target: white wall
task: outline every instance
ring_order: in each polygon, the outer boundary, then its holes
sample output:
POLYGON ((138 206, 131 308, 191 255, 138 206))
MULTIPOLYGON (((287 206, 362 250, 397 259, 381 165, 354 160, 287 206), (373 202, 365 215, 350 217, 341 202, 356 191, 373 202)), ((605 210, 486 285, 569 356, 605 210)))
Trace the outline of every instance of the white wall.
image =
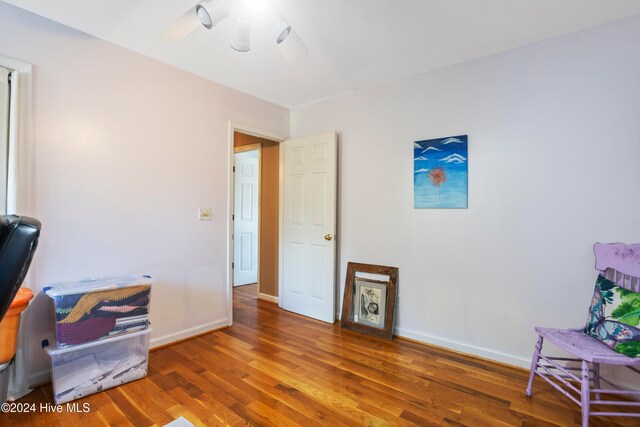
POLYGON ((584 325, 595 279, 592 246, 594 242, 640 242, 640 193, 638 176, 640 145, 640 15, 616 23, 420 75, 293 110, 291 114, 291 136, 296 137, 337 129, 340 133, 340 301, 348 261, 399 266, 400 307, 397 313, 397 331, 402 335, 527 367, 535 340, 533 325, 576 327, 584 325), (413 209, 413 141, 461 134, 469 134, 469 210, 413 209))
MULTIPOLYGON (((160 343, 227 324, 226 249, 228 166, 228 121, 232 120, 284 134, 289 132, 289 112, 285 109, 189 74, 0 2, 0 55, 17 59, 34 65, 33 122, 33 167, 32 212, 24 212, 37 217, 43 224, 41 239, 32 268, 32 286, 37 292, 46 283, 133 273, 145 273, 154 276, 151 313, 154 343, 160 343), (214 216, 211 222, 197 222, 197 207, 210 207, 214 216)), ((43 298, 39 298, 29 309, 29 352, 32 373, 46 370, 49 362, 39 345, 42 336, 47 332, 49 320, 43 298)))

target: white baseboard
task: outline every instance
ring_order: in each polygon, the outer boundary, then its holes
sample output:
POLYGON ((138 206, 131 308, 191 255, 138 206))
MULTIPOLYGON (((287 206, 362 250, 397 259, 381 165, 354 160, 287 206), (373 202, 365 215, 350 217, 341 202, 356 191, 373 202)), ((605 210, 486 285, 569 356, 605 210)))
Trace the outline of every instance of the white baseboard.
POLYGON ((278 304, 279 299, 278 297, 262 293, 259 293, 257 297, 258 299, 274 303, 278 304))
POLYGON ((31 387, 51 382, 51 369, 47 369, 36 372, 29 374, 29 383, 31 387))
POLYGON ((529 368, 532 360, 521 357, 505 353, 452 340, 400 328, 394 328, 394 334, 400 337, 404 337, 418 341, 458 351, 464 353, 488 359, 523 368, 529 368))
POLYGON ((229 326, 229 322, 228 317, 217 321, 211 322, 193 327, 174 333, 169 334, 159 337, 152 338, 150 342, 150 348, 153 348, 166 345, 178 341, 211 331, 229 326))

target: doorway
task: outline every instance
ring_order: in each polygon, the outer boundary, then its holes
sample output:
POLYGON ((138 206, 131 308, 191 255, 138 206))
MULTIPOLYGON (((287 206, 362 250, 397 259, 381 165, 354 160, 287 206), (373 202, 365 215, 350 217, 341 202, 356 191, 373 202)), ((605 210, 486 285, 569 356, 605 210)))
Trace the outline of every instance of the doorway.
POLYGON ((280 141, 261 136, 257 133, 233 127, 233 190, 231 220, 232 218, 232 259, 231 270, 233 293, 238 286, 248 285, 243 292, 246 296, 248 289, 256 289, 251 292, 258 299, 278 303, 278 275, 280 180, 280 141))
POLYGON ((255 298, 273 302, 286 310, 331 323, 336 320, 337 248, 336 230, 337 226, 337 132, 332 132, 306 137, 285 140, 282 136, 255 128, 230 122, 229 129, 229 162, 228 271, 228 305, 229 327, 233 324, 233 296, 241 289, 243 295, 253 294, 255 298), (234 237, 234 220, 236 200, 234 163, 236 159, 235 150, 253 145, 259 146, 259 183, 257 255, 257 285, 234 288, 234 274, 237 268, 234 258, 234 248, 239 244, 234 237))

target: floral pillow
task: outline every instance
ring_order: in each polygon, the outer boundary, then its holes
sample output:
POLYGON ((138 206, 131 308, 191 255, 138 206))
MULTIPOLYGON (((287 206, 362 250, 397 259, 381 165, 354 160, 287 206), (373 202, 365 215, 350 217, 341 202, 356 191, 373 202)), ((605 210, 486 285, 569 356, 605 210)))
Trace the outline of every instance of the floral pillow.
POLYGON ((631 357, 640 357, 640 293, 630 291, 618 286, 604 277, 599 275, 597 279, 590 309, 589 316, 585 332, 602 342, 616 351, 631 357))

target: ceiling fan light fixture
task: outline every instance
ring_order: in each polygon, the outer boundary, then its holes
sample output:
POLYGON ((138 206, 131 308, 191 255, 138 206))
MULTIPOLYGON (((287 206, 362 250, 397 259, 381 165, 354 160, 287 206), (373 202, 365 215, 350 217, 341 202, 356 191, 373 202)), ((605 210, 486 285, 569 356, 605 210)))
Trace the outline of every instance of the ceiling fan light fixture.
POLYGON ((230 45, 233 49, 239 52, 246 52, 250 50, 250 25, 249 21, 245 16, 241 16, 238 20, 235 27, 232 39, 230 45))
POLYGON ((275 42, 276 46, 286 60, 292 62, 306 57, 309 52, 305 45, 287 20, 270 0, 200 0, 190 9, 185 13, 167 33, 166 38, 172 40, 179 40, 185 37, 195 28, 199 25, 203 25, 206 29, 211 29, 231 15, 237 17, 230 44, 231 48, 239 52, 250 52, 250 40, 251 24, 260 26, 266 33, 270 42, 275 42))
POLYGON ((287 38, 291 31, 291 27, 290 25, 286 25, 288 26, 282 30, 276 39, 276 44, 280 44, 281 43, 287 38))
POLYGON ((276 44, 280 44, 287 38, 291 31, 291 25, 282 17, 277 14, 273 11, 267 11, 264 15, 260 21, 261 21, 263 27, 276 44))
POLYGON ((277 46, 284 58, 289 62, 293 62, 301 59, 307 56, 309 52, 307 48, 298 35, 293 29, 290 29, 289 34, 283 41, 277 44, 277 46))
POLYGON ((202 1, 196 5, 196 11, 199 21, 205 28, 210 29, 216 26, 219 22, 228 17, 231 11, 231 0, 209 0, 207 1, 202 1))

